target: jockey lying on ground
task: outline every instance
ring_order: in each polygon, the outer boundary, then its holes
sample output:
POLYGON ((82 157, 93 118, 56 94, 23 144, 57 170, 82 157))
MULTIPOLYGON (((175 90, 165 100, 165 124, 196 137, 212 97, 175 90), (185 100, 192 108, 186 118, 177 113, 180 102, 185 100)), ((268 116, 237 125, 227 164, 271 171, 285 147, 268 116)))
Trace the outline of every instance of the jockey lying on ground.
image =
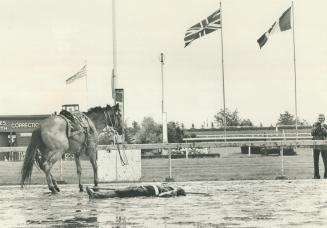
POLYGON ((186 194, 185 190, 179 187, 175 189, 173 187, 166 185, 156 185, 154 184, 152 185, 136 186, 123 188, 114 190, 111 190, 103 192, 96 192, 92 189, 88 187, 86 189, 88 194, 90 198, 113 198, 117 197, 121 198, 130 197, 138 197, 142 196, 151 197, 166 197, 181 196, 185 196, 186 194))

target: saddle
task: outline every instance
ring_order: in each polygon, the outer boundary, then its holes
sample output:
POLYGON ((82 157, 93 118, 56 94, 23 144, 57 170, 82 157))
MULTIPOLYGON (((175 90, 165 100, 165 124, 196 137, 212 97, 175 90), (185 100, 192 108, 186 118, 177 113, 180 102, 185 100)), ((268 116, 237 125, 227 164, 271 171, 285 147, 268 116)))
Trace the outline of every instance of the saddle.
POLYGON ((88 135, 89 131, 88 121, 83 113, 79 112, 75 112, 73 113, 66 110, 62 110, 59 114, 67 123, 67 135, 69 138, 74 136, 75 135, 79 134, 84 133, 87 135, 88 135))

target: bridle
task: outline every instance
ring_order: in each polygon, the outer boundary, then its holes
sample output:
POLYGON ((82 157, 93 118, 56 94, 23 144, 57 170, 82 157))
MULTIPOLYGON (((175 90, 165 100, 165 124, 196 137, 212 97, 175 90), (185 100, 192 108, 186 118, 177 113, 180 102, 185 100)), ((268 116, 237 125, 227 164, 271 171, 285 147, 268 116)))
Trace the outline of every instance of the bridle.
POLYGON ((114 121, 112 121, 112 119, 108 110, 103 109, 104 116, 107 131, 110 132, 110 128, 109 121, 113 129, 114 139, 114 145, 116 145, 118 150, 121 162, 123 166, 126 165, 128 165, 128 161, 126 155, 124 150, 124 159, 123 157, 120 150, 119 143, 116 143, 117 139, 119 135, 118 130, 116 128, 116 110, 114 116, 114 121))

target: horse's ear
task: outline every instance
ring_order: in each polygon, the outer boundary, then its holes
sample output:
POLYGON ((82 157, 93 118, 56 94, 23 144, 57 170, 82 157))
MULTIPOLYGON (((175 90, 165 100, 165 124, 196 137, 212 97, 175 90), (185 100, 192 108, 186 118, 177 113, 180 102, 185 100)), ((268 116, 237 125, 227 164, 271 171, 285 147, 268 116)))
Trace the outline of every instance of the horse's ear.
POLYGON ((119 110, 119 104, 117 104, 119 103, 115 104, 113 108, 116 110, 119 110))

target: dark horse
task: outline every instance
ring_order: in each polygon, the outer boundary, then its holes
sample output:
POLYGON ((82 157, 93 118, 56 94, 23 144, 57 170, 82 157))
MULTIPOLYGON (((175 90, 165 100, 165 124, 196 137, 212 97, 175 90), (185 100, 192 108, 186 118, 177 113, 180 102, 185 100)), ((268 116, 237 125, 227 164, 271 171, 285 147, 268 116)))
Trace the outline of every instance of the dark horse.
POLYGON ((67 114, 65 115, 53 115, 44 120, 36 130, 32 134, 31 141, 26 151, 23 165, 21 173, 21 187, 25 186, 25 182, 30 183, 34 163, 42 170, 44 171, 48 186, 52 193, 56 193, 60 191, 54 177, 51 173, 52 166, 59 160, 66 151, 74 154, 77 170, 80 191, 83 191, 83 187, 81 183, 81 166, 79 157, 84 152, 89 158, 93 168, 94 174, 94 185, 98 186, 97 163, 97 145, 98 135, 97 130, 101 131, 109 126, 113 126, 120 135, 122 132, 119 107, 116 105, 112 107, 108 105, 103 108, 99 107, 91 108, 85 113, 78 112, 72 115, 67 111, 61 114, 67 114), (74 117, 78 121, 71 122, 74 117))

